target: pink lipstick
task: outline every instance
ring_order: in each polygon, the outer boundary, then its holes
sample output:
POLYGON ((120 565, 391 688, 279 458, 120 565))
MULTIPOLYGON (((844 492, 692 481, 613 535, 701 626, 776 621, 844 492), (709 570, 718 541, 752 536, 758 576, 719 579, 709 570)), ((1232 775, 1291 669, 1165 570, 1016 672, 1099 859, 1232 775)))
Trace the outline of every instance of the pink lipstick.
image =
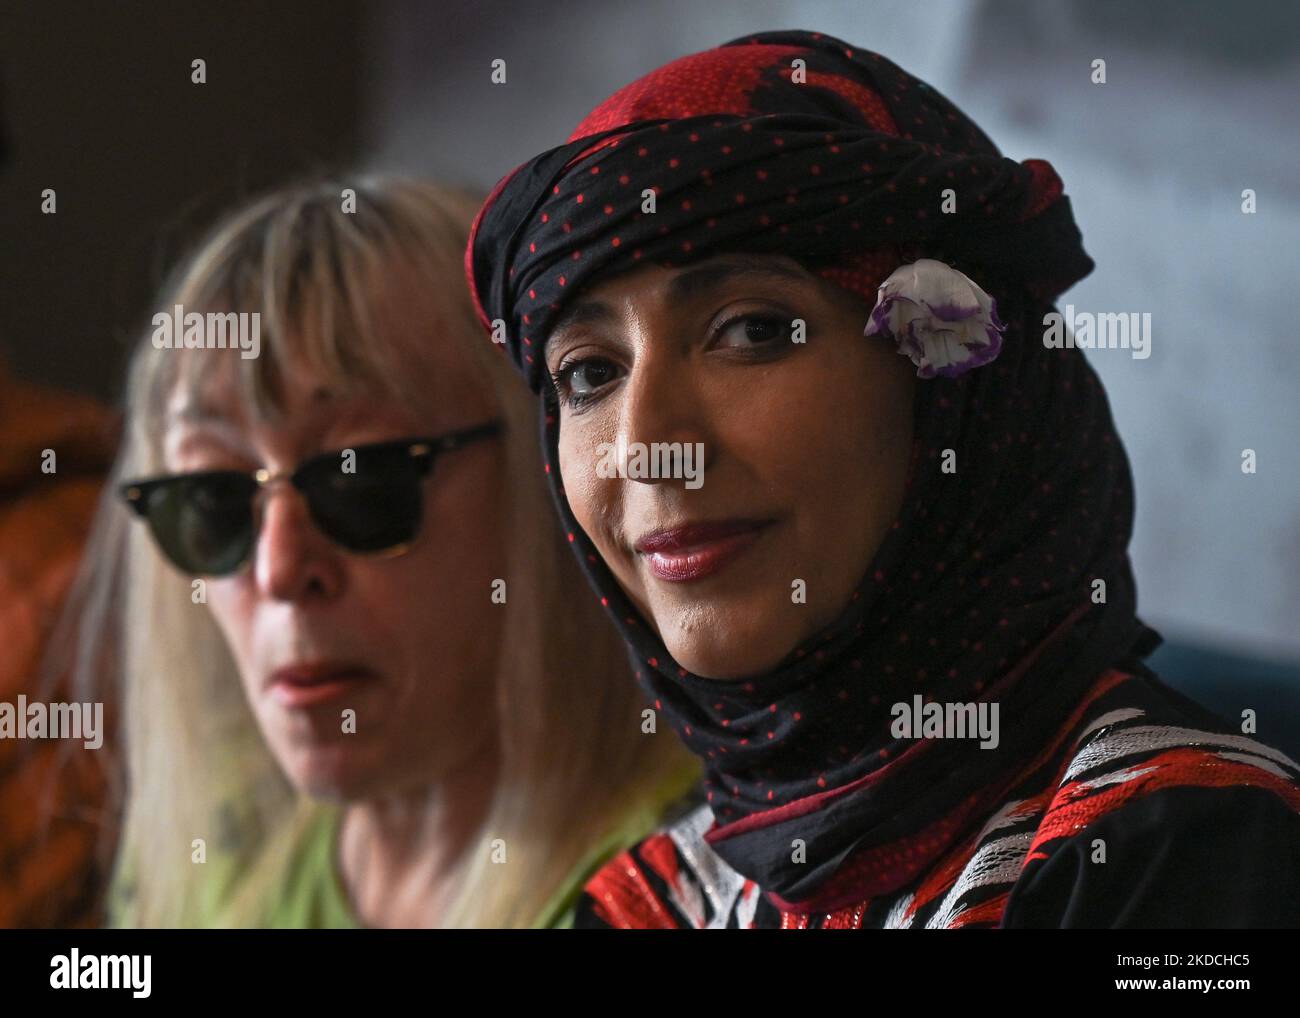
POLYGON ((339 662, 303 662, 278 669, 269 677, 268 688, 273 697, 282 707, 301 708, 315 705, 346 696, 376 678, 374 673, 359 665, 339 662))
POLYGON ((644 556, 651 571, 657 578, 671 582, 689 582, 715 574, 742 554, 757 541, 773 520, 730 520, 689 524, 653 532, 639 539, 633 547, 644 556))

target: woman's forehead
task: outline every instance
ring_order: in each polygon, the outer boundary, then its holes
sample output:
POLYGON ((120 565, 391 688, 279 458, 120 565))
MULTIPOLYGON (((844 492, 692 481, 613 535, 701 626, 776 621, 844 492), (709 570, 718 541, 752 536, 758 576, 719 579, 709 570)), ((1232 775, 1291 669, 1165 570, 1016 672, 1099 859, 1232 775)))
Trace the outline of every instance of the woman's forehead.
POLYGON ((585 294, 600 289, 617 291, 620 287, 653 281, 658 285, 671 285, 674 295, 688 295, 705 287, 751 276, 774 275, 794 280, 808 281, 813 278, 798 261, 786 255, 774 253, 722 252, 694 260, 688 262, 672 259, 655 260, 607 277, 599 277, 581 293, 585 294))

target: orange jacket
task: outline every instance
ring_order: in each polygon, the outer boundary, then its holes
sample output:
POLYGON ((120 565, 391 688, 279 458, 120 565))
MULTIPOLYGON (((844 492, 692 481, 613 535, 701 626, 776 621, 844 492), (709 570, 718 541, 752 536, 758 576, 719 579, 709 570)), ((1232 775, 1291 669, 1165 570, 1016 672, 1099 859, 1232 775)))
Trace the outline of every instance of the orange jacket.
MULTIPOLYGON (((19 382, 0 365, 0 701, 16 705, 20 692, 30 701, 43 698, 36 681, 51 630, 77 567, 119 432, 117 416, 91 399, 19 382), (45 449, 55 453, 55 472, 44 472, 45 449)), ((56 753, 67 748, 56 742, 0 739, 0 927, 31 926, 73 927, 95 925, 106 876, 93 860, 105 789, 99 761, 86 760, 86 751, 70 754, 74 766, 57 767, 56 753), (41 805, 52 804, 55 812, 47 830, 41 822, 41 805)), ((108 741, 97 753, 110 752, 108 741)))

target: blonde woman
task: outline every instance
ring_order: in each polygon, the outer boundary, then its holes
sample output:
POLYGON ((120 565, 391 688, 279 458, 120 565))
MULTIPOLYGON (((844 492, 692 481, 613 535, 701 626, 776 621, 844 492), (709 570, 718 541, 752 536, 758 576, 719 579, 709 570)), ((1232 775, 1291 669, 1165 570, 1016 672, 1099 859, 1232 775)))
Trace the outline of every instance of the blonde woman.
POLYGON ((426 184, 377 178, 289 187, 247 206, 216 227, 163 292, 130 368, 126 438, 115 472, 117 502, 101 509, 79 644, 84 688, 110 656, 120 677, 126 790, 109 920, 118 925, 491 927, 566 924, 568 903, 597 862, 653 827, 663 807, 689 790, 697 773, 665 735, 645 734, 622 648, 579 579, 548 500, 532 406, 505 357, 484 342, 465 291, 461 257, 476 204, 473 197, 426 184), (223 348, 208 322, 227 327, 223 348))

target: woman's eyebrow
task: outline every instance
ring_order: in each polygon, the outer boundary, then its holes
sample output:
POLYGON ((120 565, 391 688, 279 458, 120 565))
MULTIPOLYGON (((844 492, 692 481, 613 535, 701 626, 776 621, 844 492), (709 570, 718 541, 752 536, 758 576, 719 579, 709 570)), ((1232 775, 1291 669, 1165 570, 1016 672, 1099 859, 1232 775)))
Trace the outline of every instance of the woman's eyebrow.
MULTIPOLYGON (((667 283, 667 299, 672 304, 683 303, 725 283, 748 277, 769 279, 775 278, 807 284, 809 275, 800 268, 766 258, 742 255, 729 255, 711 259, 695 267, 684 269, 667 283)), ((585 324, 598 324, 616 316, 610 306, 600 301, 583 301, 570 306, 562 312, 551 328, 546 345, 567 328, 585 324)))
POLYGON ((565 329, 584 324, 597 324, 615 317, 614 311, 609 305, 599 301, 583 301, 570 306, 563 311, 551 328, 547 341, 547 345, 565 329))

